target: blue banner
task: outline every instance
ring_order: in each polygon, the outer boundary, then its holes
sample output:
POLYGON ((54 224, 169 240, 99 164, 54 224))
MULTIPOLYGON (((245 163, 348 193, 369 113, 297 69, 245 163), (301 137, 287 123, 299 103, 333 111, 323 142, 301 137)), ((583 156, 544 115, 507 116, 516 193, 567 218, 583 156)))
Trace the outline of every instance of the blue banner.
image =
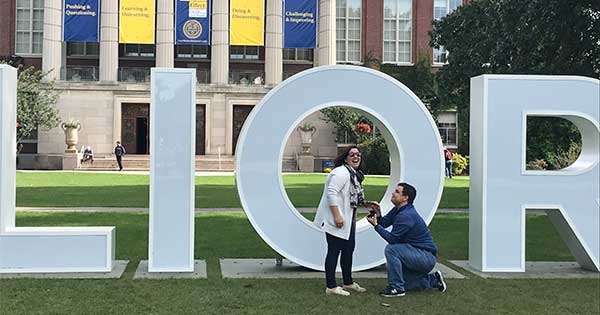
POLYGON ((284 43, 284 48, 316 48, 317 17, 317 0, 286 0, 284 3, 283 22, 284 32, 283 31, 284 43))
POLYGON ((211 11, 210 0, 175 0, 176 9, 175 16, 175 43, 178 45, 210 45, 210 23, 211 11))
MULTIPOLYGON (((99 32, 100 0, 64 0, 63 5, 63 41, 68 42, 99 42, 99 32)), ((104 0, 107 1, 114 1, 112 0, 104 0)))

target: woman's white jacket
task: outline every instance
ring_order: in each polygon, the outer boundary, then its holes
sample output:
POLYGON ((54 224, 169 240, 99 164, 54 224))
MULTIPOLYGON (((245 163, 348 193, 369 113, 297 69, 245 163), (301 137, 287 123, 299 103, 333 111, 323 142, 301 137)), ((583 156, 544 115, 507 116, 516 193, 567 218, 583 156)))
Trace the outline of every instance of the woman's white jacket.
POLYGON ((327 178, 324 188, 323 194, 314 220, 314 224, 325 232, 340 238, 348 240, 349 239, 353 216, 353 210, 350 205, 350 196, 352 187, 351 183, 350 174, 346 167, 342 165, 333 169, 327 178), (340 229, 336 225, 330 207, 334 205, 337 205, 343 220, 343 225, 340 229))

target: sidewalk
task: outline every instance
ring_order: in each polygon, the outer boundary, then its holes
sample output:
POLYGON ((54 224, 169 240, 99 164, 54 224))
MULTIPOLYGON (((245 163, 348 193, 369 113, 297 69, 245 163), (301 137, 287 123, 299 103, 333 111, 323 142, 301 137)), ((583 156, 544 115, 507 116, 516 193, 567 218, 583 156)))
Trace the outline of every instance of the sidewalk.
MULTIPOLYGON (((43 172, 55 172, 53 173, 62 172, 78 173, 95 174, 113 174, 136 175, 149 175, 149 171, 126 171, 128 170, 120 171, 116 170, 112 171, 102 170, 104 171, 74 170, 17 170, 17 172, 29 173, 29 172, 33 173, 34 172, 38 173, 43 172)), ((234 176, 236 172, 230 171, 201 171, 195 172, 195 176, 234 176)), ((300 174, 298 173, 289 173, 292 174, 300 174)), ((287 172, 283 174, 288 174, 287 172)))
MULTIPOLYGON (((148 208, 127 208, 105 207, 17 207, 16 210, 21 211, 48 212, 56 211, 69 212, 148 212, 148 208)), ((243 212, 243 208, 195 208, 195 213, 222 212, 243 212)), ((469 209, 453 208, 439 208, 436 213, 467 213, 469 209)), ((298 208, 299 212, 306 213, 315 213, 317 208, 298 208)), ((363 211, 359 210, 359 213, 368 212, 365 210, 363 211)))

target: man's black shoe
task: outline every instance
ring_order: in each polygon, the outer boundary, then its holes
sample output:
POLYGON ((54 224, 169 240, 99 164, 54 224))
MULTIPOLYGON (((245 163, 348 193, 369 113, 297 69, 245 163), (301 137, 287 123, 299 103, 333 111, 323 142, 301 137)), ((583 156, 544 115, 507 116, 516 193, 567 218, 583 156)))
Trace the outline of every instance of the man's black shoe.
POLYGON ((388 286, 386 289, 381 292, 380 293, 381 296, 386 297, 395 297, 404 296, 405 294, 405 290, 398 289, 394 288, 392 288, 388 286))
POLYGON ((447 289, 447 285, 444 280, 442 273, 439 270, 434 273, 434 274, 438 282, 438 286, 437 287, 440 292, 445 292, 447 289))

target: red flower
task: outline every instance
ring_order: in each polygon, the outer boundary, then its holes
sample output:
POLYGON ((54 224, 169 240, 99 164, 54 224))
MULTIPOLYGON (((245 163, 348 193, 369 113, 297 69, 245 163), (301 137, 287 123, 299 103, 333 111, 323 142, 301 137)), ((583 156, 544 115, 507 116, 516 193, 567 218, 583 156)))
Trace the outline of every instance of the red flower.
POLYGON ((357 123, 355 126, 356 133, 357 132, 363 134, 370 134, 371 132, 371 126, 367 123, 357 123))

